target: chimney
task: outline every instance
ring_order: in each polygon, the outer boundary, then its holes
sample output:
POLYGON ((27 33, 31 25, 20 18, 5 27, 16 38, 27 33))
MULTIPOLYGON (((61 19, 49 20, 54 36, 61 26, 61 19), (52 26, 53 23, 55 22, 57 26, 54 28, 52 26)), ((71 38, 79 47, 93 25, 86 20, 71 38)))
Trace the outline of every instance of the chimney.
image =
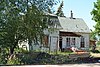
POLYGON ((71 17, 69 18, 73 19, 73 14, 71 9, 71 17))

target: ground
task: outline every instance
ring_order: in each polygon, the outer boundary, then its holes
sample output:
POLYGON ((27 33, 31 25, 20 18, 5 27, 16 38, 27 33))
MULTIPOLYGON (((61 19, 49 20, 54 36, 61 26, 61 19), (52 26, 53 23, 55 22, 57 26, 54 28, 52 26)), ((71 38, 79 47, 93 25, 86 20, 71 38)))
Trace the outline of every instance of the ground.
POLYGON ((1 67, 100 67, 100 63, 92 63, 90 64, 70 64, 58 65, 29 65, 17 66, 0 66, 1 67))
POLYGON ((34 65, 32 66, 37 65, 50 65, 48 66, 52 67, 52 65, 57 65, 59 67, 59 66, 70 65, 70 64, 73 65, 79 65, 80 66, 82 64, 86 65, 89 64, 90 66, 94 66, 91 64, 97 65, 97 62, 100 66, 100 50, 95 49, 97 50, 92 52, 90 51, 89 53, 87 52, 69 52, 71 51, 67 52, 66 51, 64 52, 60 52, 54 53, 56 52, 52 53, 54 52, 47 53, 45 52, 35 51, 27 52, 29 51, 24 51, 21 53, 22 52, 14 54, 12 58, 13 59, 8 60, 6 64, 11 65, 26 65, 24 66, 30 65, 34 65), (87 58, 87 56, 88 55, 83 53, 88 53, 89 55, 87 58), (82 57, 85 56, 86 56, 86 57, 82 57), (70 57, 71 55, 71 59, 70 57), (91 54, 91 57, 90 55, 91 54), (75 58, 72 58, 73 57, 75 58))
POLYGON ((94 57, 98 57, 97 58, 99 57, 100 59, 100 53, 92 53, 90 54, 94 57))

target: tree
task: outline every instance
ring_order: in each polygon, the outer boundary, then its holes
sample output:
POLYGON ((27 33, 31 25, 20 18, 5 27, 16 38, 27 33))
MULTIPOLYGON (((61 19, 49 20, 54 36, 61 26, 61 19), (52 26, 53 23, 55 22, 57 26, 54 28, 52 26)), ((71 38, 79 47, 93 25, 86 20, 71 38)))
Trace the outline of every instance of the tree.
POLYGON ((96 25, 94 26, 95 30, 95 33, 100 36, 100 0, 97 0, 97 2, 94 2, 94 7, 91 13, 93 17, 92 19, 96 22, 96 25))
POLYGON ((53 13, 49 7, 48 9, 48 13, 52 14, 53 13))
POLYGON ((42 12, 47 11, 48 7, 49 6, 53 6, 55 1, 56 0, 7 0, 3 1, 5 0, 0 0, 0 46, 3 48, 8 48, 6 49, 10 50, 10 54, 13 54, 14 50, 18 45, 19 40, 20 41, 24 41, 28 39, 29 43, 31 42, 31 38, 32 39, 36 41, 38 41, 43 34, 43 30, 45 29, 47 24, 45 22, 43 19, 44 18, 45 20, 44 13, 42 12))
POLYGON ((97 40, 96 34, 95 31, 92 31, 90 35, 90 39, 93 40, 97 40))
POLYGON ((64 17, 64 14, 62 10, 63 6, 63 0, 59 7, 56 14, 58 16, 64 17))

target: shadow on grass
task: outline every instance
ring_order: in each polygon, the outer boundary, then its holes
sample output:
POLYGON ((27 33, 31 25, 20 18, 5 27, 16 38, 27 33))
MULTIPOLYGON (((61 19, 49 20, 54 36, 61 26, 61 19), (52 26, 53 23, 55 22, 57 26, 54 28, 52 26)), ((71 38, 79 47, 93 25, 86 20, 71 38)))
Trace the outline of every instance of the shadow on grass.
POLYGON ((91 50, 91 52, 96 53, 100 53, 100 51, 98 50, 91 50))

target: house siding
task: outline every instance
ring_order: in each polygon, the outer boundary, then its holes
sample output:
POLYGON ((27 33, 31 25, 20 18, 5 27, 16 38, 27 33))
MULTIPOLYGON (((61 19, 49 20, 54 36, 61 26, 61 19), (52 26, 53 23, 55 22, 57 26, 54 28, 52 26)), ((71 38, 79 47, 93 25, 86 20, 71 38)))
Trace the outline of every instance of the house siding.
POLYGON ((66 48, 73 47, 78 47, 79 49, 80 45, 80 38, 78 37, 71 37, 65 36, 67 37, 62 37, 62 48, 66 48), (67 47, 66 38, 70 38, 70 45, 68 46, 67 47), (75 38, 75 45, 73 45, 71 44, 72 38, 75 38))
POLYGON ((29 47, 28 40, 24 40, 26 41, 18 42, 19 49, 20 48, 22 48, 29 51, 29 47))
POLYGON ((66 37, 62 37, 62 48, 66 48, 66 37))
POLYGON ((76 40, 76 47, 79 48, 80 48, 80 37, 77 37, 76 40))
POLYGON ((51 36, 51 41, 50 50, 52 51, 56 51, 58 47, 57 45, 58 45, 57 39, 59 38, 56 36, 51 36))
POLYGON ((88 50, 89 48, 89 34, 84 34, 85 38, 85 49, 88 50))
POLYGON ((59 46, 58 45, 59 41, 58 43, 59 35, 59 31, 57 30, 55 31, 53 31, 53 32, 49 34, 49 41, 50 51, 54 51, 58 50, 59 46))
POLYGON ((81 48, 81 45, 80 48, 83 49, 88 50, 89 48, 89 34, 85 33, 81 33, 81 34, 84 38, 85 44, 84 48, 81 48))

